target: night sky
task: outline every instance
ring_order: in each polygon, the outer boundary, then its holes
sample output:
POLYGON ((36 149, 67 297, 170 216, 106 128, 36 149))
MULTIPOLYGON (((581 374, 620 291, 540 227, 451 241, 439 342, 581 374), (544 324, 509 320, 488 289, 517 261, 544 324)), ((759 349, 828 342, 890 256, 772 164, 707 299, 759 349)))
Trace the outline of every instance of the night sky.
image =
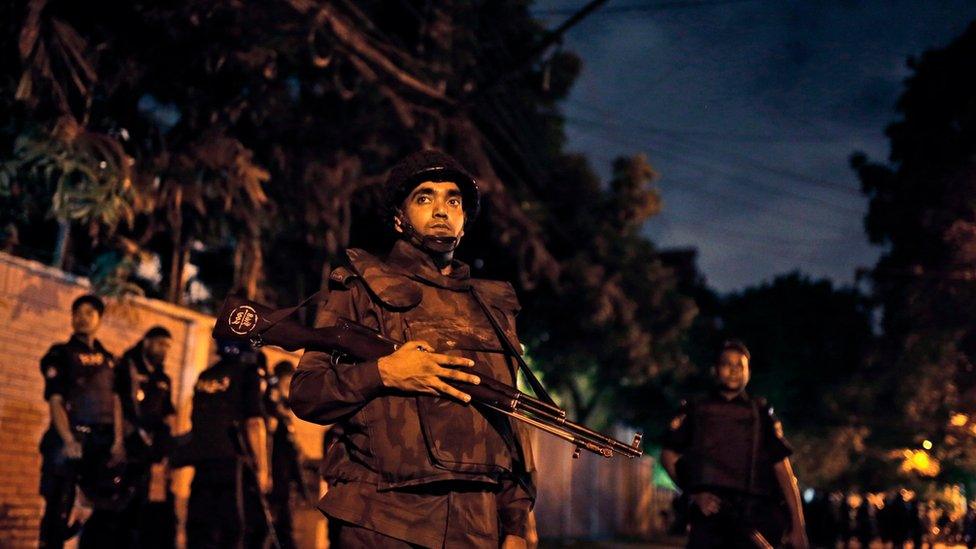
MULTIPOLYGON (((570 150, 585 152, 605 177, 614 156, 644 152, 661 175, 660 184, 665 210, 646 225, 646 233, 660 247, 697 247, 700 267, 710 285, 721 291, 737 290, 796 269, 815 277, 828 277, 842 285, 852 284, 857 267, 872 267, 882 249, 868 243, 862 226, 867 203, 847 162, 852 151, 865 151, 872 160, 885 160, 889 151, 883 129, 898 116, 894 107, 908 73, 906 57, 948 44, 976 18, 976 1, 952 0, 887 1, 687 0, 612 0, 569 33, 563 46, 582 56, 585 66, 569 99, 563 103, 570 150)), ((550 0, 537 2, 532 11, 552 29, 585 1, 550 0)))

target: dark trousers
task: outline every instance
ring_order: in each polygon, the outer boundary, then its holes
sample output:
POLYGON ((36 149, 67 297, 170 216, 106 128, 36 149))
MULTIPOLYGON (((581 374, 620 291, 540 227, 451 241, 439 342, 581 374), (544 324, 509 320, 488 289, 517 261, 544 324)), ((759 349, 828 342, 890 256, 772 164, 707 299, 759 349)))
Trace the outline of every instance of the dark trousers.
POLYGON ((294 549, 295 547, 289 494, 287 492, 283 495, 274 493, 269 498, 269 504, 274 520, 275 533, 279 541, 281 549, 294 549))
POLYGON ((262 548, 268 533, 258 497, 257 487, 251 474, 246 474, 241 460, 214 460, 196 464, 188 506, 186 531, 188 549, 219 549, 249 547, 262 548))
POLYGON ((176 525, 175 502, 173 494, 167 490, 167 496, 164 501, 154 502, 149 501, 149 491, 151 479, 151 462, 131 463, 127 470, 129 481, 135 490, 135 496, 123 512, 121 521, 126 531, 125 537, 130 547, 153 549, 171 549, 175 547, 176 533, 176 525))
MULTIPOLYGON (((110 474, 107 465, 114 436, 112 425, 74 426, 75 436, 82 446, 82 459, 69 461, 63 452, 63 441, 52 428, 46 432, 41 442, 42 463, 40 493, 45 501, 44 513, 41 519, 39 535, 39 546, 43 549, 61 549, 67 537, 74 534, 76 529, 69 530, 67 521, 76 498, 78 485, 91 486, 98 484, 99 478, 110 474)), ((81 530, 79 546, 85 548, 109 548, 126 546, 119 536, 119 512, 96 507, 92 515, 81 530)))
POLYGON ((784 523, 785 517, 782 509, 776 503, 757 498, 745 497, 723 497, 722 511, 707 517, 693 504, 690 513, 690 530, 687 548, 692 549, 710 549, 729 548, 754 549, 755 545, 749 536, 754 532, 760 534, 770 544, 775 547, 779 544, 784 533, 784 523))
POLYGON ((42 494, 45 501, 44 512, 40 522, 39 549, 62 549, 68 533, 67 519, 75 499, 75 483, 69 479, 63 478, 48 478, 41 481, 45 485, 42 494))

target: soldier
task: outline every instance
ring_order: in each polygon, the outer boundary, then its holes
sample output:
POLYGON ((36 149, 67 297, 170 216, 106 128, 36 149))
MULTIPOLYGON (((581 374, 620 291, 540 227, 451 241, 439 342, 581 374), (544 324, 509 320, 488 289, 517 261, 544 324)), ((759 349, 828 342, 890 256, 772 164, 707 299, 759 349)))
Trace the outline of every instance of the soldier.
POLYGON ((266 532, 263 521, 245 520, 247 506, 257 504, 260 491, 265 494, 270 487, 262 397, 262 389, 256 353, 246 345, 218 340, 219 361, 201 373, 194 387, 192 414, 191 454, 195 472, 192 482, 187 515, 187 543, 190 548, 225 548, 242 547, 246 538, 248 545, 262 546, 266 532), (251 459, 256 469, 257 485, 246 467, 244 459, 251 459), (246 448, 238 448, 240 438, 246 439, 246 448), (242 455, 242 451, 250 452, 250 456, 242 455))
POLYGON ((175 416, 170 378, 164 371, 164 363, 172 342, 172 336, 166 328, 155 326, 148 330, 140 341, 123 355, 116 373, 117 392, 120 394, 125 422, 127 462, 126 479, 133 486, 135 494, 124 515, 124 525, 128 532, 129 544, 134 547, 173 547, 175 543, 175 512, 173 495, 168 486, 168 474, 164 458, 170 446, 175 416), (151 493, 150 486, 158 488, 151 493))
POLYGON ((275 530, 282 549, 294 548, 290 502, 292 485, 297 485, 302 494, 306 498, 301 470, 301 453, 294 439, 294 432, 288 400, 290 382, 294 372, 294 365, 288 361, 281 361, 274 366, 273 375, 269 383, 265 401, 269 419, 269 430, 271 437, 272 458, 271 463, 272 489, 268 499, 274 519, 275 530))
MULTIPOLYGON (((90 498, 112 494, 115 475, 110 472, 124 461, 122 410, 119 395, 114 391, 115 377, 115 359, 95 337, 105 308, 103 301, 94 295, 83 295, 72 302, 71 313, 72 336, 67 342, 53 345, 41 360, 40 366, 45 382, 44 395, 49 404, 51 423, 41 442, 42 462, 40 492, 46 503, 40 527, 40 548, 63 547, 67 531, 68 514, 76 501, 76 485, 80 485, 90 498)), ((79 541, 82 547, 110 546, 116 524, 111 509, 96 507, 79 541)))
POLYGON ((534 497, 526 444, 509 419, 470 403, 470 395, 447 384, 446 380, 479 384, 479 373, 515 386, 517 369, 508 349, 520 349, 513 321, 519 306, 511 284, 470 278, 470 268, 453 257, 466 225, 476 215, 480 201, 477 184, 452 157, 437 151, 421 151, 405 158, 393 168, 387 182, 391 224, 399 239, 384 260, 357 249, 347 250, 349 264, 332 270, 330 297, 318 325, 331 325, 341 318, 351 319, 405 343, 392 354, 373 362, 345 363, 320 352, 305 352, 293 379, 289 401, 299 418, 322 424, 335 424, 328 434, 323 471, 330 488, 318 507, 330 518, 330 537, 341 547, 524 547, 529 513, 534 497))
POLYGON ((750 377, 748 348, 739 341, 731 340, 723 344, 713 371, 717 387, 705 397, 684 405, 679 415, 672 420, 663 444, 662 463, 671 477, 688 495, 691 502, 689 548, 734 547, 751 547, 750 532, 757 531, 772 544, 778 544, 783 536, 781 502, 786 501, 791 520, 788 539, 793 548, 805 549, 807 545, 804 520, 797 483, 789 460, 792 451, 783 434, 782 426, 765 399, 748 396, 745 389, 750 377))

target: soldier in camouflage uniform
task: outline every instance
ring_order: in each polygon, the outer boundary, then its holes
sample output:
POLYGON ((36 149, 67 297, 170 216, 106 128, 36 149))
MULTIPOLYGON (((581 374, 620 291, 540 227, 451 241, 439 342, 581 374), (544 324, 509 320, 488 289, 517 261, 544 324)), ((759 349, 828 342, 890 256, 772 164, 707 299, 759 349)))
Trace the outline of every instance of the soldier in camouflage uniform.
POLYGON ((379 360, 354 364, 338 362, 325 353, 306 352, 291 383, 290 405, 301 419, 336 426, 329 432, 323 470, 330 489, 318 506, 330 519, 330 536, 341 547, 524 547, 528 516, 535 497, 527 442, 509 419, 470 403, 470 396, 447 384, 445 380, 479 383, 478 373, 515 385, 517 366, 500 338, 504 337, 519 349, 513 318, 520 307, 510 283, 471 279, 469 267, 452 257, 466 223, 476 215, 479 197, 477 184, 453 158, 436 151, 424 151, 405 158, 391 172, 388 185, 394 228, 400 237, 385 260, 353 248, 347 252, 349 264, 332 270, 330 298, 319 324, 326 327, 345 317, 406 343, 394 353, 379 360))

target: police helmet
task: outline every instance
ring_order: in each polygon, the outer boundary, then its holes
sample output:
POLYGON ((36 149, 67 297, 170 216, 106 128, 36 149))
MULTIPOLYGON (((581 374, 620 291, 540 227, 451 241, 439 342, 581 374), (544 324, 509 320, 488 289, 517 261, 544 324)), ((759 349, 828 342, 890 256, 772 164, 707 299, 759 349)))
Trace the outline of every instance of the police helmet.
POLYGON ((386 204, 390 218, 396 215, 406 198, 417 185, 425 181, 450 182, 457 184, 462 194, 462 202, 466 222, 473 220, 478 214, 480 207, 480 190, 476 181, 455 158, 439 150, 430 149, 416 152, 400 160, 391 170, 386 183, 386 204))

